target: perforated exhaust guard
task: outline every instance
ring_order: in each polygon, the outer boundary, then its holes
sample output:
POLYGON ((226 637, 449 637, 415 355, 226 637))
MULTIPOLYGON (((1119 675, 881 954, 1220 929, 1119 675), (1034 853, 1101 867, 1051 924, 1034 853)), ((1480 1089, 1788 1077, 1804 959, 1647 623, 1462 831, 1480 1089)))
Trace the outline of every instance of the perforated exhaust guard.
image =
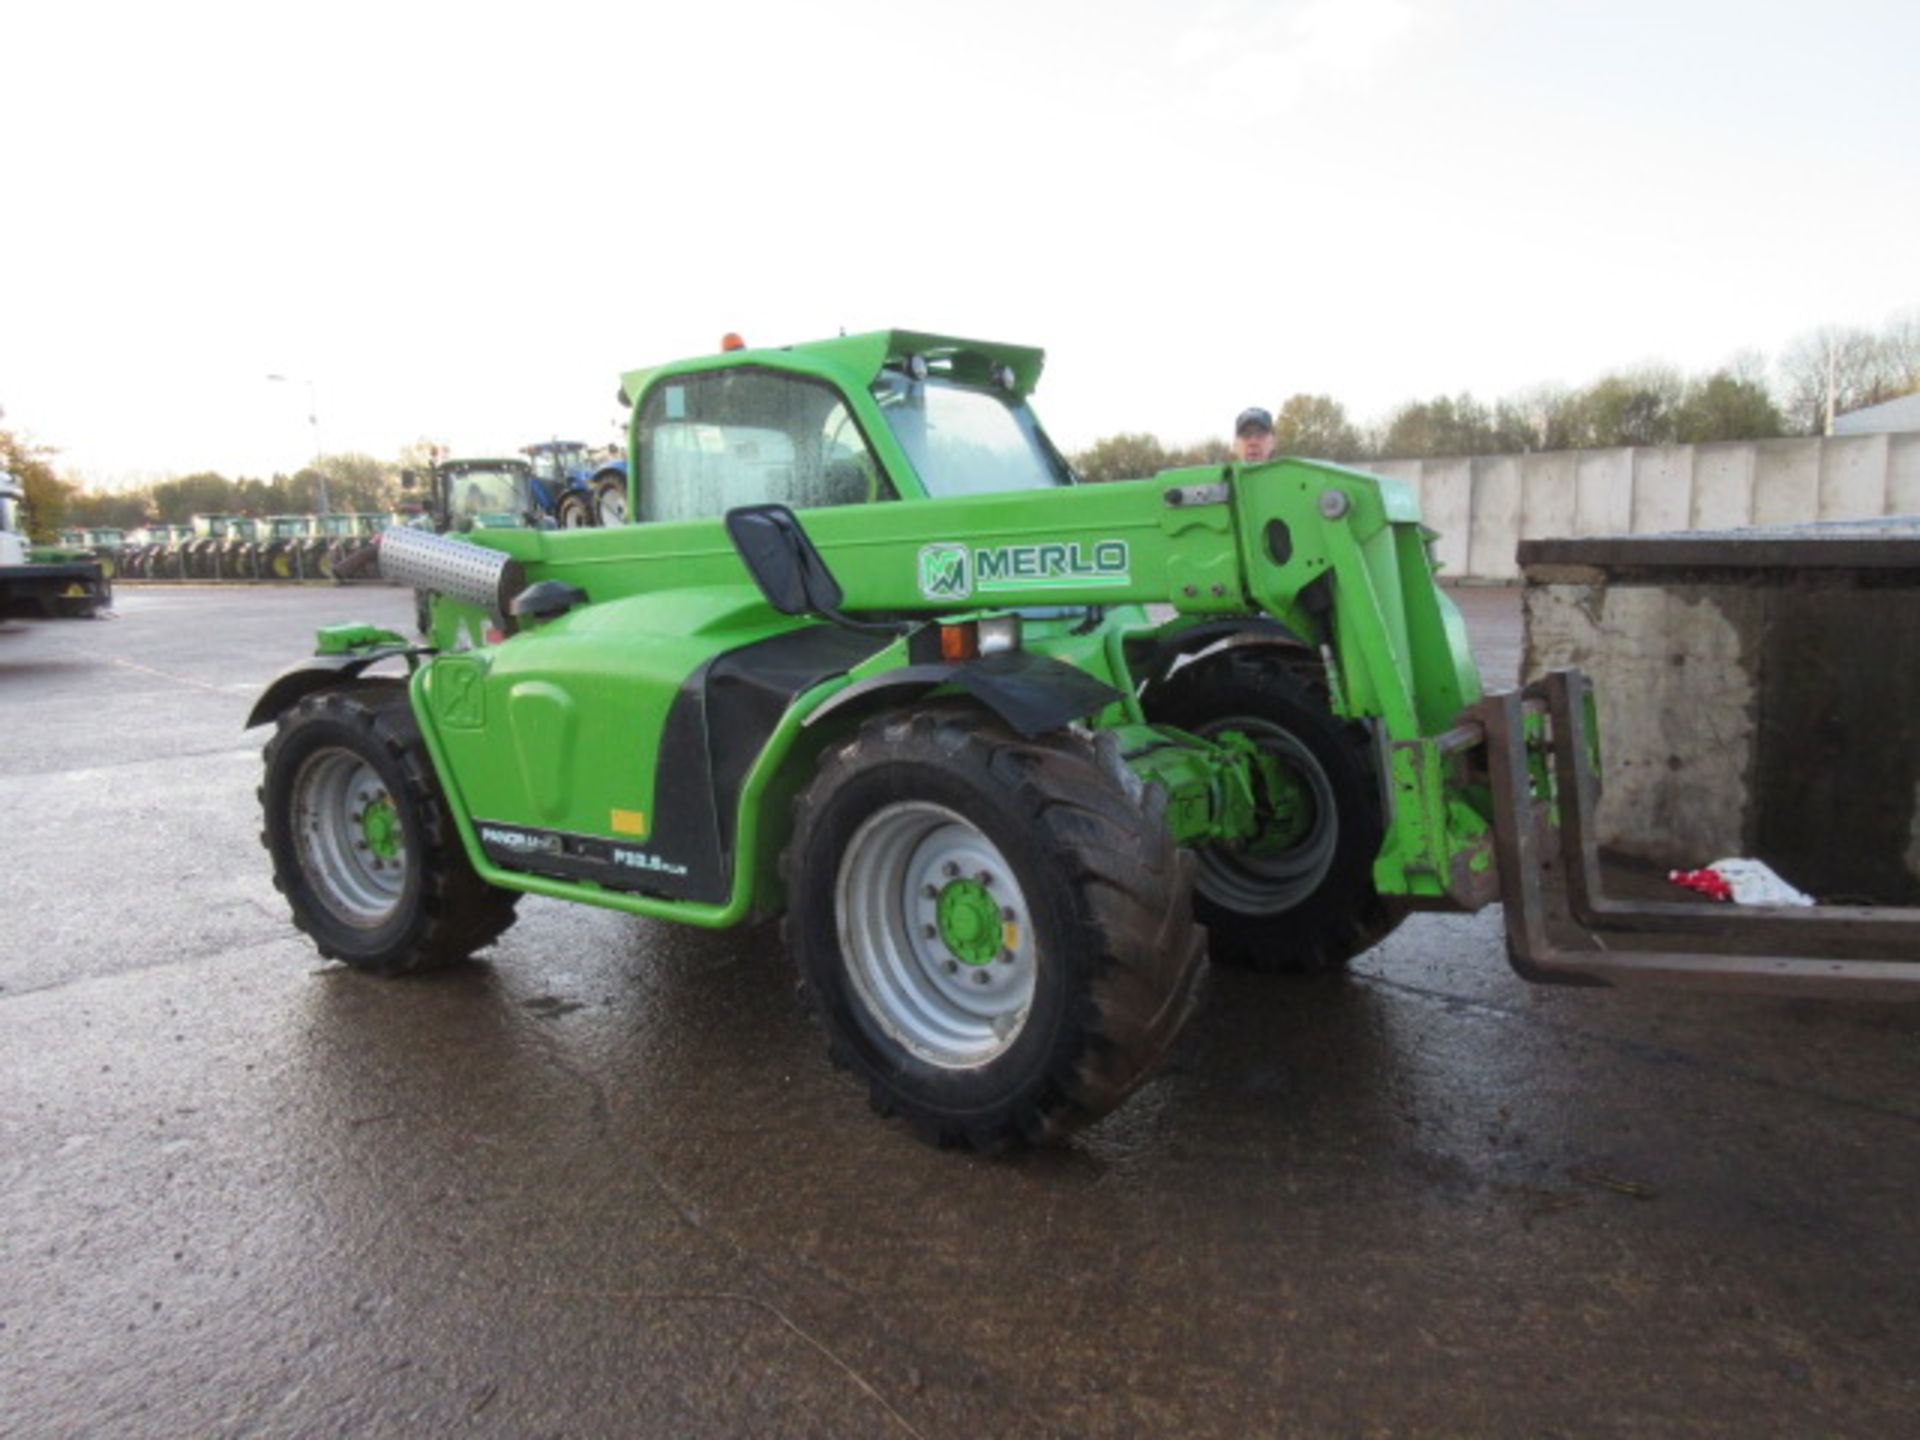
POLYGON ((485 609, 497 617, 507 616, 509 602, 526 586, 525 573, 519 561, 496 550, 414 529, 396 527, 383 532, 379 539, 377 568, 381 578, 485 609))

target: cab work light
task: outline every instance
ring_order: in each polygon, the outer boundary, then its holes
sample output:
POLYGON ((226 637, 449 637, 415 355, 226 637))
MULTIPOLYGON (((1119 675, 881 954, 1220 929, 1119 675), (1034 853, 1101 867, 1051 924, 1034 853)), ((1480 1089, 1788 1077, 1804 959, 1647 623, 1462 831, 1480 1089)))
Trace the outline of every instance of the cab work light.
POLYGON ((972 621, 940 625, 941 659, 951 662, 970 660, 986 655, 1014 650, 1021 647, 1022 633, 1020 616, 1008 615, 972 621))

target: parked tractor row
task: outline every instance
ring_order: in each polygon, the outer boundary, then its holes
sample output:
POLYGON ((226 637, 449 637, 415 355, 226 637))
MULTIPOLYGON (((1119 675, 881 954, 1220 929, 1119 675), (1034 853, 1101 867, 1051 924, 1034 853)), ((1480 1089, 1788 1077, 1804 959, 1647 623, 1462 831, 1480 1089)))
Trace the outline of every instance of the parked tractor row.
POLYGON ((322 515, 293 514, 258 518, 224 514, 195 514, 190 525, 154 524, 131 531, 100 529, 71 533, 109 574, 132 580, 331 580, 382 531, 396 524, 419 523, 419 517, 401 513, 333 513, 322 515))

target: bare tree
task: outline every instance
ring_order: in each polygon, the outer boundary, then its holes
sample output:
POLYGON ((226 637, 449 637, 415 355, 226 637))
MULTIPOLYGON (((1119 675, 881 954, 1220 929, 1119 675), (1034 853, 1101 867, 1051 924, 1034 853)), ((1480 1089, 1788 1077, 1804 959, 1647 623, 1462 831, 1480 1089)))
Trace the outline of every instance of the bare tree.
POLYGON ((1779 362, 1783 406, 1791 426, 1806 434, 1829 434, 1834 416, 1888 398, 1883 346, 1873 333, 1858 327, 1826 326, 1799 336, 1786 349, 1779 362))

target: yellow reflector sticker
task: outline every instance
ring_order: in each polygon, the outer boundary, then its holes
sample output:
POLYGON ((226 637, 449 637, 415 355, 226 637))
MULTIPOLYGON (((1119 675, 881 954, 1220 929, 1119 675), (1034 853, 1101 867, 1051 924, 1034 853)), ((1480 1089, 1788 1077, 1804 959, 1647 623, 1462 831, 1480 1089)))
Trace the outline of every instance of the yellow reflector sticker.
POLYGON ((612 809, 610 813, 610 828, 616 833, 644 838, 647 832, 644 812, 621 809, 612 809))
POLYGON ((1003 934, 1002 943, 1004 948, 1009 950, 1016 949, 1019 943, 1019 926, 1017 922, 1005 922, 1003 926, 1003 934))
POLYGON ((85 596, 86 592, 83 586, 76 582, 70 584, 64 593, 64 597, 69 598, 85 596))

